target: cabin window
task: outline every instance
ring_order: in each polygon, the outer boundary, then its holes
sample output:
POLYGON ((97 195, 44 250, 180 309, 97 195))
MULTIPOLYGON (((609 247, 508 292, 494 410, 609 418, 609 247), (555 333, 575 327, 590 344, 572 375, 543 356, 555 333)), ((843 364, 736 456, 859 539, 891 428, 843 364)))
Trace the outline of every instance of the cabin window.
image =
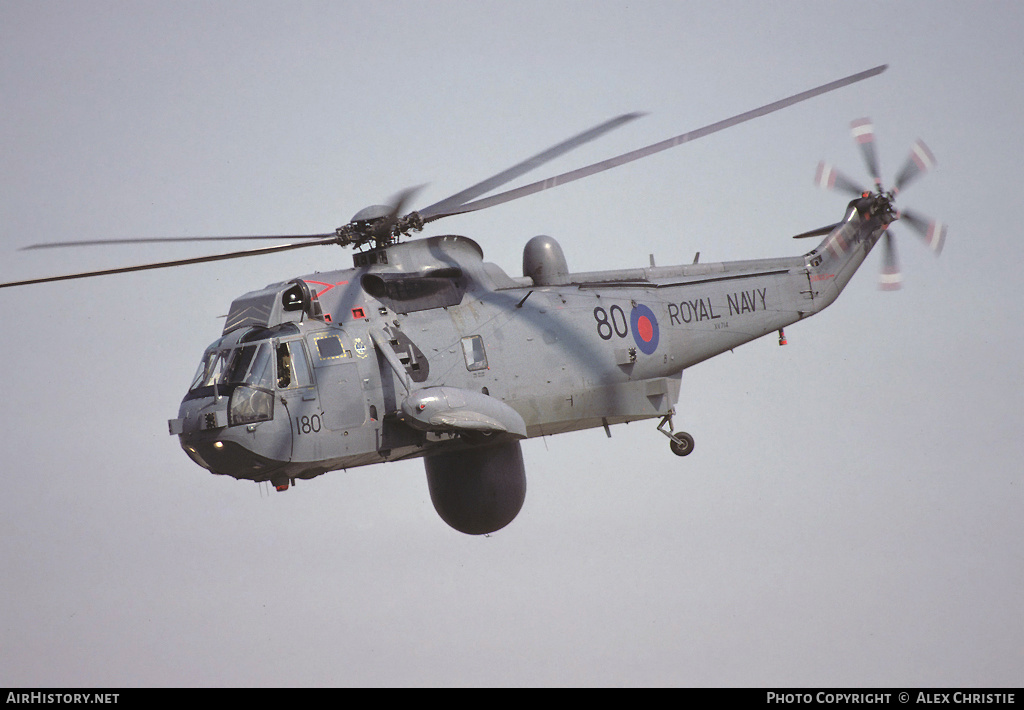
POLYGON ((345 351, 339 337, 334 335, 317 338, 315 342, 318 356, 321 361, 333 360, 348 357, 349 353, 345 351))
POLYGON ((461 341, 467 368, 470 371, 474 371, 488 369, 487 360, 482 337, 478 335, 463 337, 461 341))

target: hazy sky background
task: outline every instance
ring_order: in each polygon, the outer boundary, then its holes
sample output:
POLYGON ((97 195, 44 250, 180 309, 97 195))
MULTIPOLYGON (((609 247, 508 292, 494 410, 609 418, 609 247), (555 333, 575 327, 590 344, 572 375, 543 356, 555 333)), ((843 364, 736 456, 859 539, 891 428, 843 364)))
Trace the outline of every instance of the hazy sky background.
POLYGON ((469 685, 1019 686, 1024 666, 1024 480, 1020 193, 1024 4, 1009 2, 88 2, 1 1, 0 12, 0 281, 206 254, 196 245, 17 252, 23 244, 62 239, 328 231, 407 186, 428 183, 417 206, 434 202, 611 116, 636 109, 649 115, 523 179, 539 179, 654 142, 881 63, 891 66, 882 76, 625 167, 507 205, 440 223, 426 234, 460 233, 479 241, 488 259, 518 276, 524 242, 539 232, 559 238, 574 271, 687 262, 798 254, 811 247, 789 236, 840 219, 846 199, 813 187, 814 166, 824 157, 861 179, 865 177, 848 122, 865 114, 874 118, 885 175, 891 179, 916 137, 925 138, 940 164, 900 201, 951 225, 945 251, 937 260, 908 229, 896 225, 905 288, 880 293, 875 253, 838 302, 821 315, 787 329, 787 348, 767 337, 686 372, 676 424, 697 439, 693 456, 677 459, 651 421, 524 442, 529 484, 525 508, 511 525, 488 538, 457 534, 434 514, 420 460, 332 473, 276 495, 193 465, 167 430, 204 347, 218 336, 231 299, 269 283, 352 263, 341 249, 308 250, 241 261, 0 291, 6 372, 2 426, 4 490, 0 521, 0 686, 469 685))

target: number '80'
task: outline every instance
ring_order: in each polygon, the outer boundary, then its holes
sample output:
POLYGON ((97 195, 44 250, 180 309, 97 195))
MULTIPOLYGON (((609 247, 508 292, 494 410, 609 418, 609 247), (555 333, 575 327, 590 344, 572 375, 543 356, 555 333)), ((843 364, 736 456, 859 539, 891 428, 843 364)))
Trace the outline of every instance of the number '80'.
POLYGON ((594 309, 594 315, 598 334, 602 339, 607 340, 611 339, 614 334, 620 338, 624 338, 629 334, 628 321, 622 308, 617 305, 612 305, 608 311, 599 306, 594 309))

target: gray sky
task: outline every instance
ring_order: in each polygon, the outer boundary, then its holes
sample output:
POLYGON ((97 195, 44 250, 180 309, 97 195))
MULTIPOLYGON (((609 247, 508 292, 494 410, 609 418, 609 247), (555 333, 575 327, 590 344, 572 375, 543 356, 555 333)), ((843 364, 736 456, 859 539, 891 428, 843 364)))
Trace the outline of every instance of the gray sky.
POLYGON ((1024 657, 1022 407, 1019 192, 1024 181, 1018 135, 1024 104, 1020 42, 1024 12, 1020 3, 618 2, 6 2, 0 9, 0 281, 198 255, 195 245, 17 253, 24 244, 60 239, 327 231, 407 186, 428 183, 419 205, 430 204, 610 116, 639 109, 650 115, 556 162, 533 180, 641 146, 884 62, 891 69, 875 79, 631 165, 491 210, 447 220, 430 233, 462 233, 480 242, 488 258, 518 276, 523 243, 539 232, 558 237, 574 270, 681 263, 799 254, 808 246, 788 237, 840 219, 846 200, 813 187, 814 168, 822 157, 863 178, 848 122, 865 114, 874 118, 883 167, 890 179, 917 137, 926 139, 940 166, 906 192, 901 202, 951 225, 940 260, 897 224, 905 288, 894 294, 876 290, 877 254, 827 312, 787 329, 787 348, 765 338, 686 372, 677 423, 697 438, 693 456, 677 459, 650 422, 524 442, 530 490, 519 518, 489 538, 457 534, 436 517, 419 461, 335 472, 269 497, 258 486, 211 475, 190 462, 166 430, 205 346, 218 336, 231 299, 268 283, 351 264, 348 253, 328 249, 0 292, 7 371, 3 413, 4 493, 0 508, 0 686, 465 685, 669 685, 1020 686, 1024 657))

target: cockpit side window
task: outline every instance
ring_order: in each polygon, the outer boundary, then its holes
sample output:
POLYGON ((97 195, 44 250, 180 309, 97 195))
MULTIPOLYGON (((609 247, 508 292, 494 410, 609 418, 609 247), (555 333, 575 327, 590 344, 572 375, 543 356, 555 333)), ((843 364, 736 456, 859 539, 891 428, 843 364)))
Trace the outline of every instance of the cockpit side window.
POLYGON ((277 347, 277 382, 278 388, 285 389, 296 387, 304 387, 312 385, 312 377, 302 340, 294 340, 280 343, 277 347))

